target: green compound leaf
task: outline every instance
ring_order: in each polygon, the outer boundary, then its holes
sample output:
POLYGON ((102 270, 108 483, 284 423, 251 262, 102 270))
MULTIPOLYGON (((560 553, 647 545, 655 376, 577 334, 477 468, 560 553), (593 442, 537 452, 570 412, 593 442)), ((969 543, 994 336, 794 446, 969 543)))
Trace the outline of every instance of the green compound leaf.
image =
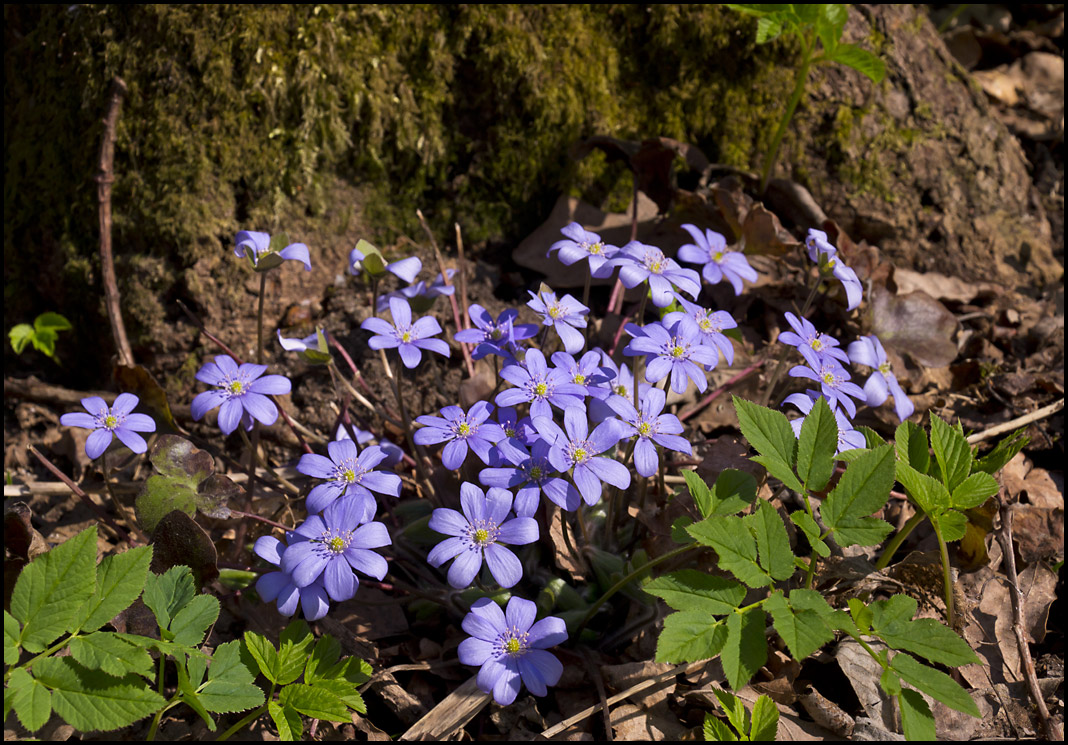
POLYGON ((8 612, 4 610, 4 664, 9 666, 17 663, 20 655, 19 642, 21 630, 19 622, 8 612))
POLYGON ((191 572, 188 567, 180 565, 172 568, 160 576, 151 572, 146 578, 143 601, 153 612, 161 629, 169 629, 174 614, 192 600, 195 595, 195 588, 191 572))
POLYGON ((884 62, 877 56, 871 52, 852 44, 844 43, 837 45, 827 58, 856 70, 869 78, 875 83, 879 83, 885 78, 886 70, 884 62))
POLYGON ((97 590, 81 608, 72 627, 82 631, 95 631, 103 626, 133 603, 141 593, 144 587, 152 556, 152 546, 146 546, 132 549, 121 554, 107 556, 101 562, 97 571, 97 590))
POLYGON ((736 691, 740 690, 764 664, 767 658, 767 644, 765 639, 766 616, 762 608, 754 608, 744 613, 734 613, 727 617, 727 639, 720 656, 729 685, 736 691))
POLYGON ((59 313, 51 312, 46 312, 38 316, 34 322, 34 326, 37 331, 51 330, 56 332, 61 331, 71 330, 73 327, 68 319, 59 313))
POLYGON ((824 489, 834 471, 834 457, 838 447, 838 426, 834 415, 823 396, 817 399, 802 425, 797 447, 797 473, 807 490, 818 492, 824 489))
POLYGON ((299 712, 289 706, 282 706, 271 700, 268 704, 268 712, 275 724, 281 741, 296 741, 301 739, 303 732, 302 720, 299 712))
POLYGON ((331 692, 346 704, 350 708, 362 713, 366 713, 366 708, 362 697, 357 691, 354 685, 344 680, 332 679, 327 679, 319 682, 313 687, 331 692))
POLYGON ((758 19, 756 41, 757 44, 763 44, 773 40, 781 35, 783 29, 782 22, 778 19, 766 16, 758 19))
POLYGON ((149 688, 144 680, 133 674, 117 679, 100 671, 89 670, 69 657, 59 658, 46 658, 34 664, 34 673, 38 680, 52 690, 52 707, 68 724, 83 732, 114 730, 126 726, 159 710, 166 702, 159 694, 149 688))
POLYGON ((775 456, 761 455, 751 456, 751 460, 758 463, 764 467, 771 476, 777 479, 790 489, 799 493, 803 492, 804 488, 800 481, 794 473, 791 467, 784 461, 775 456))
POLYGON ((735 741, 739 741, 738 735, 733 732, 728 725, 711 714, 706 714, 704 719, 703 728, 704 740, 710 742, 735 741))
POLYGON ((18 577, 11 599, 11 615, 22 623, 20 642, 23 648, 34 653, 43 651, 46 646, 68 631, 79 609, 94 592, 96 585, 96 562, 97 534, 95 526, 80 533, 26 565, 18 577))
POLYGON ((9 339, 13 349, 16 354, 21 354, 29 343, 30 344, 34 337, 34 328, 28 324, 23 323, 15 326, 9 331, 9 339))
POLYGON ((900 634, 917 612, 918 604, 916 600, 910 596, 898 594, 884 600, 873 601, 868 607, 871 613, 871 625, 873 629, 881 630, 878 633, 887 633, 900 634))
POLYGON ((796 660, 802 661, 825 644, 834 638, 833 632, 819 612, 809 607, 803 607, 806 599, 800 601, 802 607, 793 607, 793 602, 799 591, 795 590, 791 596, 791 603, 788 603, 782 592, 773 592, 764 605, 765 610, 771 613, 775 629, 785 643, 796 660))
POLYGON ((242 646, 238 639, 221 645, 215 650, 208 672, 208 679, 198 692, 199 701, 209 711, 217 713, 228 713, 244 711, 261 705, 264 701, 264 692, 253 683, 255 676, 248 666, 254 662, 242 660, 242 646))
MULTIPOLYGON (((180 700, 192 708, 205 722, 211 731, 216 731, 216 724, 213 718, 201 701, 197 693, 196 678, 191 679, 188 671, 187 665, 183 665, 180 659, 177 666, 179 696, 180 700)), ((196 675, 202 675, 203 671, 199 660, 194 664, 196 671, 196 675)))
POLYGON ((912 422, 906 421, 899 425, 895 434, 895 447, 898 460, 902 461, 921 473, 927 473, 930 462, 930 449, 927 434, 920 426, 912 422))
POLYGON ((315 640, 307 623, 302 620, 297 620, 290 623, 280 634, 278 684, 283 685, 291 683, 301 676, 315 640))
POLYGON ((687 531, 697 540, 704 545, 712 547, 718 555, 720 568, 731 573, 742 582, 751 587, 761 587, 773 584, 773 580, 757 563, 757 543, 742 518, 732 517, 711 517, 688 527, 687 531))
POLYGON ((821 516, 828 527, 833 529, 844 520, 869 516, 884 506, 894 482, 895 467, 894 447, 887 445, 870 451, 849 465, 836 486, 821 505, 821 516))
POLYGON ((947 488, 939 481, 918 471, 902 461, 898 461, 896 467, 896 478, 913 498, 921 509, 928 515, 938 514, 949 508, 951 503, 951 495, 947 488))
POLYGON ((981 717, 979 710, 971 696, 948 675, 919 662, 909 654, 899 653, 891 661, 891 667, 905 682, 953 709, 977 718, 981 717))
POLYGON ((901 689, 898 698, 901 714, 903 733, 908 741, 925 741, 932 742, 936 741, 935 719, 926 701, 919 692, 909 689, 901 689))
POLYGON ((782 413, 735 396, 733 399, 741 430, 746 439, 761 455, 770 456, 784 463, 791 468, 795 465, 797 458, 797 440, 787 417, 782 413))
POLYGON ((684 662, 693 662, 714 657, 721 652, 727 640, 727 628, 723 621, 714 621, 707 613, 688 611, 669 614, 664 621, 664 627, 657 641, 656 661, 676 664, 684 662))
POLYGON ((973 465, 973 472, 980 471, 994 475, 999 471, 1029 443, 1030 438, 1023 434, 1026 428, 1021 428, 998 443, 991 452, 975 461, 973 465))
POLYGON ((741 735, 745 735, 749 730, 748 713, 745 708, 743 703, 740 699, 729 692, 718 688, 711 688, 714 694, 718 700, 721 707, 726 714, 729 724, 741 735))
POLYGON ((871 627, 873 620, 873 613, 862 601, 856 598, 851 598, 847 600, 849 612, 858 630, 862 633, 866 634, 870 633, 871 627))
POLYGON ((312 652, 308 657, 304 672, 304 679, 307 684, 314 684, 320 680, 338 677, 326 674, 339 662, 341 647, 337 639, 328 634, 323 634, 316 642, 312 652))
POLYGON ((304 684, 290 684, 283 688, 279 696, 278 703, 284 707, 290 707, 307 716, 318 719, 336 722, 347 723, 351 722, 348 704, 333 691, 321 684, 314 687, 304 684))
POLYGON ((757 483, 751 474, 732 469, 725 469, 720 474, 710 489, 694 471, 684 471, 683 475, 702 517, 706 518, 714 515, 725 516, 736 514, 756 501, 757 483))
POLYGON ((71 639, 69 646, 73 658, 86 668, 94 670, 100 670, 119 679, 129 673, 145 676, 151 676, 153 672, 152 658, 146 650, 130 644, 113 632, 95 632, 85 636, 79 636, 71 639))
POLYGON ((685 569, 658 578, 643 585, 643 590, 664 600, 675 610, 700 612, 710 615, 724 615, 735 611, 746 595, 746 588, 734 581, 695 570, 685 569))
POLYGON ((5 690, 5 711, 13 708, 20 722, 27 730, 34 732, 44 726, 50 717, 52 709, 50 691, 30 675, 25 668, 15 668, 5 690))
POLYGON ((355 686, 362 685, 371 679, 373 671, 369 663, 354 657, 346 657, 326 672, 323 677, 327 679, 344 680, 355 686))
POLYGON ((195 647, 201 644, 209 627, 217 620, 220 609, 219 601, 211 595, 197 595, 175 613, 170 624, 170 630, 173 634, 173 641, 178 644, 195 647))
POLYGON ((954 491, 971 472, 973 461, 972 451, 962 431, 951 426, 936 415, 931 416, 931 442, 942 476, 943 483, 950 492, 954 491))
POLYGON ((869 517, 861 518, 847 518, 842 520, 835 529, 835 538, 839 545, 844 547, 853 545, 872 546, 880 544, 893 530, 893 526, 881 519, 869 517))
POLYGON ((951 504, 955 509, 962 510, 974 508, 981 505, 998 492, 999 485, 996 479, 991 475, 981 471, 976 471, 970 475, 953 490, 951 497, 951 504))
POLYGON ((779 713, 773 700, 766 695, 761 694, 754 705, 751 720, 750 740, 772 742, 776 740, 779 717, 779 713))
POLYGON ((273 683, 277 684, 280 672, 280 663, 278 652, 267 638, 254 632, 246 631, 243 638, 246 649, 254 660, 264 676, 273 683))
POLYGON ((879 683, 883 691, 889 696, 899 696, 902 690, 900 679, 892 669, 885 669, 881 675, 879 683))
POLYGON ((960 540, 966 534, 968 522, 967 516, 962 513, 955 510, 949 510, 941 514, 929 516, 933 524, 942 536, 944 540, 948 542, 960 540))
POLYGON ((789 579, 795 571, 794 558, 783 521, 775 509, 767 501, 761 501, 756 513, 743 518, 756 539, 759 559, 759 563, 772 578, 778 581, 789 579))
POLYGON ((949 666, 959 666, 982 662, 968 644, 950 629, 935 619, 925 618, 905 622, 897 621, 890 624, 890 629, 875 625, 873 631, 890 647, 907 651, 920 656, 932 662, 949 666))
POLYGON ((821 532, 818 525, 815 521, 808 513, 802 511, 798 511, 790 514, 791 520, 803 533, 814 551, 821 557, 826 557, 830 555, 830 550, 825 541, 820 538, 821 532))

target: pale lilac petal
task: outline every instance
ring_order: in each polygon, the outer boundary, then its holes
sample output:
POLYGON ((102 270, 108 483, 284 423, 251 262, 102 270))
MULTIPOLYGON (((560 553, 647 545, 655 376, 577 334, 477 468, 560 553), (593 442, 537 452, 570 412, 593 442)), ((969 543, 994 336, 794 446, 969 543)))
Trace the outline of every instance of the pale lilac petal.
POLYGON ((447 580, 450 586, 457 589, 465 589, 470 586, 482 566, 482 556, 480 551, 464 551, 455 558, 447 574, 447 580))
POLYGON ((427 561, 431 566, 436 568, 459 555, 461 553, 466 550, 466 543, 458 537, 451 537, 437 544, 429 553, 427 557, 427 561))
POLYGON ((285 545, 278 539, 272 536, 260 536, 254 545, 254 553, 270 563, 276 566, 280 565, 282 555, 285 549, 285 545))
POLYGON ((272 602, 277 598, 284 588, 291 585, 289 577, 281 572, 275 571, 260 576, 256 583, 256 590, 260 597, 265 602, 272 602))
POLYGON ((512 545, 526 545, 539 539, 539 529, 537 521, 528 516, 515 518, 500 525, 500 532, 498 539, 501 543, 512 545))
POLYGON ((520 597, 512 597, 508 602, 505 611, 505 617, 507 626, 520 632, 527 632, 533 624, 535 620, 537 612, 537 605, 533 602, 520 597))
POLYGON ((370 550, 354 548, 350 547, 344 551, 343 555, 350 566, 354 569, 377 580, 383 579, 388 571, 388 564, 382 556, 370 550))
POLYGON ((874 407, 878 406, 885 402, 889 395, 889 390, 886 379, 883 374, 879 372, 874 372, 868 379, 863 388, 865 398, 867 405, 874 407))
POLYGON ((108 407, 103 398, 96 396, 91 396, 81 399, 82 406, 91 414, 95 416, 105 416, 108 412, 108 407))
POLYGON ((410 257, 389 263, 386 267, 387 270, 409 283, 413 282, 422 268, 422 261, 417 257, 410 257))
POLYGON ((329 595, 335 601, 342 602, 353 597, 356 590, 355 576, 350 567, 345 561, 335 559, 328 563, 323 574, 323 584, 329 595))
POLYGON ((104 453, 113 439, 113 435, 111 431, 106 429, 97 429, 89 434, 85 444, 85 451, 87 456, 90 460, 94 460, 104 453))
POLYGON ((115 436, 132 451, 139 454, 147 451, 147 443, 139 434, 125 427, 117 427, 114 431, 115 436))
POLYGON ((307 621, 315 621, 324 617, 329 612, 329 602, 325 590, 317 584, 299 589, 300 603, 307 621))
POLYGON ((518 558, 509 550, 498 544, 494 543, 485 547, 484 554, 486 564, 491 574, 501 587, 506 588, 512 587, 522 579, 522 565, 518 558))
POLYGON ((461 642, 457 649, 459 661, 464 665, 480 666, 496 654, 496 645, 492 642, 481 639, 471 637, 461 642))
POLYGON ((264 395, 284 395, 291 392, 292 385, 290 380, 284 376, 280 375, 268 375, 257 379, 252 382, 248 389, 251 392, 264 395))
POLYGON ((73 412, 61 415, 60 421, 63 426, 70 426, 91 429, 97 428, 97 419, 93 415, 82 412, 73 412))
POLYGON ((523 682, 531 693, 536 696, 544 696, 547 692, 547 686, 557 684, 563 672, 563 665, 554 655, 543 650, 530 650, 517 661, 523 682))
POLYGON ((649 477, 654 475, 657 471, 659 464, 659 460, 656 448, 647 438, 639 438, 635 445, 633 455, 635 467, 638 474, 644 477, 649 477))
POLYGON ((136 395, 128 393, 122 393, 117 396, 112 405, 111 409, 111 413, 118 417, 130 413, 137 405, 139 400, 136 395))
POLYGON ((137 413, 132 413, 127 416, 125 421, 121 427, 138 432, 154 432, 156 428, 154 420, 148 415, 137 413))

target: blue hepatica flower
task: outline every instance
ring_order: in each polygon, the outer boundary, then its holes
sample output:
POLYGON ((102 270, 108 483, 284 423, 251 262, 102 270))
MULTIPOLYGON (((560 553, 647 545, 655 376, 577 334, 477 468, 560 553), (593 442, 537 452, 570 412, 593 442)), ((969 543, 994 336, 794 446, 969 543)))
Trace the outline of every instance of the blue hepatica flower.
POLYGON ((702 345, 697 325, 679 321, 669 329, 660 323, 652 323, 642 327, 627 323, 625 330, 634 337, 624 349, 624 354, 628 356, 646 355, 646 379, 653 384, 671 374, 671 389, 677 393, 684 393, 690 379, 702 393, 707 387, 707 379, 703 368, 714 365, 718 362, 719 350, 702 345))
MULTIPOLYGON (((417 257, 408 257, 385 265, 385 270, 411 284, 422 269, 422 261, 417 257)), ((366 259, 366 255, 357 248, 350 250, 349 259, 349 273, 355 276, 359 275, 363 269, 362 262, 366 259)))
POLYGON ((737 296, 743 292, 743 279, 754 283, 758 278, 758 274, 749 264, 744 254, 738 251, 728 250, 724 236, 709 229, 702 231, 693 224, 684 224, 680 227, 688 231, 695 243, 682 245, 678 251, 678 257, 681 261, 703 265, 702 275, 708 283, 714 285, 725 279, 732 285, 737 296))
POLYGON ((420 416, 415 421, 424 427, 414 433, 414 443, 425 445, 446 442, 442 455, 442 462, 450 471, 461 468, 470 448, 486 465, 490 464, 492 447, 506 437, 504 431, 497 422, 487 421, 494 407, 485 401, 478 401, 465 413, 460 406, 447 406, 441 409, 442 417, 426 415, 420 416))
POLYGON ((865 384, 864 389, 867 404, 873 407, 881 405, 892 395, 894 400, 895 412, 902 422, 914 413, 915 407, 903 390, 897 380, 882 344, 876 336, 861 336, 858 341, 851 343, 848 349, 849 359, 855 364, 861 364, 873 368, 873 372, 865 384))
POLYGON ((496 465, 502 462, 518 463, 530 456, 527 447, 539 437, 534 429, 529 417, 519 418, 516 409, 512 407, 500 407, 497 412, 497 420, 505 436, 495 444, 495 452, 491 453, 491 462, 496 465))
POLYGON ((329 458, 316 454, 303 454, 296 467, 298 471, 313 478, 326 480, 310 490, 306 502, 306 508, 309 514, 317 514, 340 498, 353 499, 363 510, 359 512, 357 522, 366 522, 372 519, 376 511, 376 505, 372 491, 396 497, 400 497, 401 479, 395 474, 373 470, 387 459, 387 453, 379 446, 367 446, 359 453, 356 445, 350 438, 327 443, 329 458))
POLYGON ((637 437, 633 454, 636 471, 643 477, 653 476, 657 472, 659 465, 657 445, 692 456, 692 449, 690 443, 680 435, 685 428, 675 415, 661 413, 666 403, 666 392, 656 387, 650 389, 641 401, 641 410, 637 410, 628 400, 619 397, 611 404, 619 415, 624 437, 637 437))
POLYGON ((524 402, 530 402, 530 416, 551 416, 551 404, 561 408, 581 404, 585 392, 582 387, 570 382, 566 371, 556 368, 549 370, 543 354, 539 349, 527 349, 522 363, 506 365, 500 372, 501 377, 517 387, 502 391, 495 397, 495 403, 499 406, 515 406, 524 402))
POLYGON ((282 555, 280 566, 282 572, 289 575, 297 588, 303 588, 319 581, 331 599, 339 602, 353 598, 359 584, 354 569, 381 581, 388 569, 386 560, 372 550, 391 544, 386 527, 380 522, 359 522, 365 510, 359 501, 352 498, 341 498, 326 507, 321 515, 312 515, 300 526, 293 531, 293 538, 282 555))
MULTIPOLYGON (((601 350, 602 366, 610 376, 609 380, 603 383, 599 393, 591 392, 591 397, 588 402, 591 421, 597 423, 609 417, 615 416, 615 412, 611 405, 612 398, 622 397, 629 401, 634 401, 634 381, 633 374, 629 366, 625 364, 617 365, 605 351, 601 350)), ((639 384, 638 396, 640 400, 652 386, 644 382, 639 384)))
POLYGON ((454 339, 459 342, 475 345, 471 357, 476 360, 491 354, 507 358, 513 357, 513 350, 518 342, 531 338, 537 333, 537 327, 533 324, 515 324, 518 313, 515 309, 505 309, 495 320, 487 310, 478 304, 471 304, 468 309, 468 315, 475 328, 462 330, 454 334, 454 339))
POLYGON ((581 406, 570 406, 564 412, 564 429, 547 417, 535 415, 532 420, 537 430, 550 444, 549 459, 555 469, 561 472, 571 470, 574 483, 585 502, 591 506, 600 500, 604 482, 624 490, 630 483, 630 471, 619 461, 598 454, 613 448, 623 435, 621 424, 616 418, 605 419, 590 433, 586 410, 581 406))
POLYGON ((191 405, 193 420, 198 421, 210 410, 219 407, 218 425, 224 434, 231 434, 242 422, 247 430, 252 428, 252 418, 268 426, 277 421, 278 409, 268 396, 289 394, 291 390, 291 380, 281 375, 263 375, 268 366, 249 363, 238 365, 229 355, 217 355, 214 362, 206 363, 196 374, 196 380, 216 386, 216 390, 202 392, 195 397, 191 405))
POLYGON ((678 297, 677 300, 685 311, 673 311, 664 315, 661 321, 666 328, 670 328, 680 321, 696 324, 699 335, 698 338, 701 344, 716 350, 716 361, 705 369, 712 370, 718 362, 720 353, 729 365, 733 364, 734 352, 732 340, 723 333, 727 329, 737 328, 737 323, 727 311, 712 311, 678 297))
POLYGON ((850 374, 837 360, 827 357, 821 357, 809 347, 804 346, 797 348, 806 361, 807 365, 797 365, 788 372, 791 377, 802 377, 817 381, 821 387, 821 392, 833 408, 836 404, 841 406, 850 418, 856 416, 856 406, 850 397, 866 402, 866 396, 863 390, 850 380, 850 374))
POLYGON ((444 340, 430 338, 442 332, 441 326, 432 316, 424 316, 413 323, 410 305, 406 299, 392 297, 389 302, 393 325, 380 318, 368 318, 361 323, 361 329, 370 331, 375 334, 367 343, 373 349, 397 348, 402 361, 407 368, 412 369, 418 365, 422 356, 422 349, 449 357, 449 347, 444 340))
POLYGON ((438 544, 428 555, 428 562, 436 568, 452 558, 453 562, 448 573, 448 582, 453 588, 462 589, 469 587, 479 571, 484 561, 494 579, 504 588, 513 587, 522 577, 522 566, 518 558, 502 544, 523 545, 536 541, 539 536, 538 522, 531 517, 507 519, 512 507, 512 494, 505 489, 490 487, 487 492, 468 482, 463 482, 460 488, 460 497, 463 514, 448 508, 435 509, 429 522, 430 529, 450 537, 438 544))
POLYGON ((842 363, 849 363, 849 357, 844 350, 840 349, 838 340, 826 334, 817 331, 814 325, 806 319, 799 318, 790 312, 786 312, 785 317, 794 331, 787 331, 779 334, 778 340, 795 348, 808 347, 820 357, 827 357, 835 359, 842 363))
POLYGON ((658 248, 635 241, 632 241, 621 248, 615 259, 610 263, 620 267, 619 280, 629 289, 647 281, 653 304, 660 308, 666 307, 674 301, 676 288, 696 299, 700 290, 700 278, 696 271, 682 268, 677 262, 669 258, 658 248))
POLYGON ((598 396, 603 397, 606 390, 603 385, 614 377, 613 371, 601 365, 602 353, 596 349, 585 353, 577 362, 568 352, 556 352, 550 357, 556 368, 564 370, 567 374, 571 382, 584 388, 586 396, 598 396))
POLYGON ((104 453, 115 436, 132 451, 139 454, 147 451, 147 444, 138 432, 154 432, 156 428, 154 421, 147 415, 132 412, 140 400, 136 395, 128 393, 120 393, 110 408, 101 397, 93 396, 81 399, 82 405, 88 413, 76 412, 62 415, 60 421, 62 425, 94 430, 86 438, 85 451, 90 460, 94 460, 104 453))
MULTIPOLYGON (((305 617, 310 621, 318 620, 325 616, 329 610, 329 599, 321 578, 303 587, 297 587, 290 575, 282 571, 263 573, 256 582, 256 590, 264 602, 277 602, 278 611, 284 616, 293 616, 299 605, 303 609, 305 617)), ((254 552, 263 559, 276 566, 280 566, 287 544, 272 536, 263 536, 256 541, 254 552)), ((287 540, 301 541, 305 539, 289 530, 287 540)))
MULTIPOLYGON (((393 467, 403 459, 404 453, 402 449, 395 444, 382 438, 377 444, 386 456, 379 465, 389 468, 393 467)), ((372 432, 353 427, 358 445, 364 445, 372 442, 376 437, 372 432)), ((344 424, 339 424, 334 440, 340 441, 353 439, 344 424)))
POLYGON ((498 705, 508 705, 514 702, 523 684, 533 695, 544 696, 548 687, 558 683, 564 668, 555 656, 546 650, 567 640, 566 624, 559 617, 550 616, 536 622, 536 603, 512 596, 504 612, 489 598, 481 598, 473 603, 470 612, 462 622, 462 629, 471 636, 459 644, 458 653, 460 661, 465 665, 481 666, 476 681, 482 692, 492 695, 498 705))
MULTIPOLYGON (((239 231, 236 236, 236 246, 233 253, 240 258, 249 257, 255 267, 259 267, 261 260, 271 255, 270 247, 271 239, 269 233, 252 231, 239 231)), ((300 261, 305 267, 306 271, 311 271, 310 255, 308 247, 302 243, 293 243, 278 251, 277 255, 279 259, 300 261)), ((265 268, 271 267, 264 263, 265 268)))
MULTIPOLYGON (((432 282, 428 283, 424 280, 420 280, 398 290, 379 296, 376 307, 379 312, 384 312, 389 306, 389 298, 398 297, 413 301, 420 299, 424 301, 423 305, 429 308, 434 298, 441 296, 450 296, 455 294, 456 286, 450 283, 446 284, 442 274, 438 273, 432 282)), ((455 269, 447 269, 447 276, 451 279, 456 271, 455 269)))
POLYGON ((589 313, 589 309, 569 294, 560 299, 552 291, 542 291, 537 294, 529 292, 532 299, 526 305, 531 308, 543 319, 543 324, 554 329, 560 338, 567 352, 573 354, 579 352, 585 344, 584 336, 576 329, 587 327, 587 321, 585 316, 589 313))
POLYGON ((806 245, 810 258, 818 264, 821 272, 829 272, 842 283, 847 297, 847 309, 852 310, 859 306, 863 295, 863 286, 854 271, 843 263, 837 255, 837 249, 828 242, 826 232, 810 229, 806 241, 806 245))
POLYGON ((554 251, 559 251, 558 258, 564 265, 569 266, 584 259, 588 260, 589 269, 592 277, 601 278, 610 276, 614 268, 610 261, 619 250, 616 246, 604 244, 597 234, 587 231, 577 222, 572 222, 560 231, 568 239, 554 242, 547 253, 547 257, 554 251))
MULTIPOLYGON (((832 405, 832 411, 835 417, 837 425, 838 438, 837 453, 854 449, 866 448, 867 444, 863 433, 855 429, 846 415, 836 406, 832 405)), ((803 393, 791 394, 784 399, 784 404, 789 403, 795 406, 802 411, 803 416, 790 421, 795 437, 800 437, 801 428, 805 419, 821 394, 815 391, 809 390, 803 393)))
MULTIPOLYGON (((510 461, 512 465, 482 469, 478 477, 482 485, 516 490, 513 508, 517 516, 532 517, 536 512, 542 492, 551 501, 563 509, 573 511, 579 507, 581 497, 573 485, 559 476, 560 471, 549 461, 550 444, 539 436, 533 443, 529 454, 522 454, 510 461)), ((512 458, 518 454, 511 453, 512 458)))

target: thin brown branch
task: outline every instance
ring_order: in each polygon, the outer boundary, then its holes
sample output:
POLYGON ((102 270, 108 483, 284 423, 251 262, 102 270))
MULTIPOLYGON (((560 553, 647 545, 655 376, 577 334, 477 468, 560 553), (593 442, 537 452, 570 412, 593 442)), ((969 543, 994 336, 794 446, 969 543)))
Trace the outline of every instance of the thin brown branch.
MULTIPOLYGON (((431 244, 445 286, 452 286, 439 248, 431 230, 421 210, 416 209, 416 214, 431 244)), ((455 294, 451 294, 449 299, 457 332, 463 329, 461 318, 455 294)), ((473 378, 475 375, 472 358, 466 345, 460 344, 461 350, 463 354, 469 377, 473 378)))
POLYGON ((972 435, 966 438, 969 444, 974 444, 1011 432, 1052 415, 1064 409, 1064 399, 1062 399, 1035 411, 978 433, 972 435))
POLYGON ((759 360, 728 380, 696 404, 690 409, 680 414, 678 417, 680 421, 684 421, 700 411, 725 392, 730 387, 751 374, 758 369, 764 364, 765 360, 759 360))

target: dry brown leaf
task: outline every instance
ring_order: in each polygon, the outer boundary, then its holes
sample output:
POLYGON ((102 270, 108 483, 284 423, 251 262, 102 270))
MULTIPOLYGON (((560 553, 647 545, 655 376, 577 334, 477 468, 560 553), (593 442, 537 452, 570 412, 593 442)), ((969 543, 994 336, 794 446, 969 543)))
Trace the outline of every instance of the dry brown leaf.
POLYGON ((916 291, 903 295, 893 295, 885 287, 874 285, 870 294, 873 332, 887 348, 912 357, 922 366, 942 367, 951 363, 957 357, 957 345, 954 338, 959 325, 955 317, 939 301, 922 291, 916 291))
POLYGON ((623 704, 611 709, 610 719, 615 739, 631 741, 677 741, 686 730, 681 724, 676 716, 657 712, 647 712, 632 704, 623 704))
POLYGON ((550 538, 555 549, 554 554, 554 560, 558 568, 569 573, 575 580, 580 581, 585 579, 587 568, 585 561, 575 552, 575 540, 569 527, 570 548, 563 534, 564 527, 563 523, 564 515, 562 510, 553 504, 547 507, 549 513, 550 531, 550 538))
MULTIPOLYGON (((672 664, 643 661, 614 665, 605 665, 600 668, 606 683, 617 692, 625 690, 642 681, 666 672, 677 666, 672 664)), ((676 678, 669 678, 659 685, 644 689, 628 697, 629 701, 646 709, 650 709, 660 703, 667 701, 669 695, 675 692, 676 678)))

